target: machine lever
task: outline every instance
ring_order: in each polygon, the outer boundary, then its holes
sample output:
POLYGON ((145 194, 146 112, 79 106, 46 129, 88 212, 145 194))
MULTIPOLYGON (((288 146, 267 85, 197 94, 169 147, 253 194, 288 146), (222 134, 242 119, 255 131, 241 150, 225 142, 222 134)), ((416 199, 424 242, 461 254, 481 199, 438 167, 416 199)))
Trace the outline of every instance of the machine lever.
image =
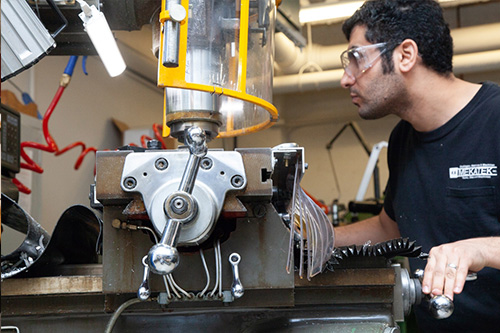
POLYGON ((147 256, 143 256, 142 262, 144 266, 144 271, 143 280, 139 288, 137 293, 137 297, 142 301, 143 301, 147 300, 150 296, 151 295, 151 291, 149 287, 149 275, 150 269, 147 263, 146 262, 147 256))
POLYGON ((194 183, 198 172, 201 161, 206 154, 208 149, 206 142, 206 135, 204 131, 199 127, 194 126, 188 128, 185 130, 184 139, 185 144, 188 146, 190 153, 188 161, 181 182, 179 186, 179 191, 186 192, 190 194, 192 193, 194 187, 194 183))
POLYGON ((168 12, 168 19, 164 18, 163 25, 164 36, 163 43, 163 51, 162 64, 166 67, 179 67, 179 56, 180 34, 180 22, 186 18, 186 11, 184 7, 180 5, 178 0, 166 0, 166 9, 168 12))
MULTIPOLYGON (((445 319, 449 317, 453 314, 454 308, 454 304, 452 300, 448 296, 444 295, 439 295, 431 296, 426 294, 425 297, 429 303, 429 307, 428 309, 432 316, 437 319, 445 319)), ((424 275, 424 270, 420 269, 417 269, 414 274, 417 279, 413 279, 418 281, 421 287, 422 280, 424 275)))
POLYGON ((232 253, 229 257, 229 261, 232 267, 233 275, 233 281, 231 289, 231 292, 234 298, 239 298, 243 296, 244 292, 244 288, 240 280, 239 276, 239 272, 238 265, 241 260, 241 256, 237 253, 232 253))
POLYGON ((197 210, 197 205, 192 195, 196 178, 202 158, 206 155, 207 151, 206 138, 205 132, 199 127, 193 126, 185 130, 184 136, 185 142, 189 149, 190 155, 179 186, 179 190, 168 196, 164 203, 164 211, 168 218, 165 224, 160 242, 154 245, 150 250, 147 257, 147 264, 153 273, 163 275, 169 274, 179 265, 179 255, 176 247, 180 229, 182 223, 190 221, 196 216, 197 210))

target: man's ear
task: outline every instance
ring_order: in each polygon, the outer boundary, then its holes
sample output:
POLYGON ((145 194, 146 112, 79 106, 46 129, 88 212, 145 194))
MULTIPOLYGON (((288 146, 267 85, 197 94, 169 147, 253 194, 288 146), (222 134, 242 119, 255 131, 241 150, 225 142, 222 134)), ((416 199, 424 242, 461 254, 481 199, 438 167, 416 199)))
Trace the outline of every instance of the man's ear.
POLYGON ((395 65, 398 66, 400 71, 404 73, 409 72, 416 65, 418 58, 418 47, 416 43, 411 39, 406 39, 395 49, 397 57, 395 65))

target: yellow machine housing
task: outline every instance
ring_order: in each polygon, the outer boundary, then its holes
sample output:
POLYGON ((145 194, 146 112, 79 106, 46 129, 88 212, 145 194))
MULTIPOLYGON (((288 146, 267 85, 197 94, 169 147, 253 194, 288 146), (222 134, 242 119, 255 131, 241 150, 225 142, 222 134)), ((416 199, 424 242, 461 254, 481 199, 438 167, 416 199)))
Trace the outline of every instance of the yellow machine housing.
MULTIPOLYGON (((257 6, 250 6, 250 0, 234 1, 197 0, 193 1, 182 0, 180 4, 185 9, 186 17, 178 23, 178 66, 161 63, 167 48, 172 47, 171 36, 167 24, 173 24, 170 12, 175 4, 169 1, 163 0, 160 16, 161 34, 159 59, 158 76, 158 86, 166 88, 164 95, 164 124, 170 128, 172 136, 179 137, 185 128, 195 124, 202 127, 207 133, 209 139, 216 137, 230 137, 252 133, 272 126, 278 119, 278 111, 272 104, 272 91, 274 36, 274 27, 276 7, 274 1, 259 1, 257 6)), ((167 129, 164 135, 169 134, 167 129)))

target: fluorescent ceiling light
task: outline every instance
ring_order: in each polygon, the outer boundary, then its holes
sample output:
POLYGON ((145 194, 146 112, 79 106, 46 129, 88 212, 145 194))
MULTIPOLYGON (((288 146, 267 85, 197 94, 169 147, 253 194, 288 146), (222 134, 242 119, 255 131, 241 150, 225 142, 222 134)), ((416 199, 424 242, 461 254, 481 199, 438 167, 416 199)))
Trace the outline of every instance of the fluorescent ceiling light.
POLYGON ((453 7, 463 5, 473 4, 481 2, 488 2, 491 0, 438 0, 438 1, 442 7, 453 7))
MULTIPOLYGON (((366 1, 337 0, 339 1, 326 1, 325 3, 312 5, 301 8, 299 14, 299 20, 301 24, 333 23, 345 20, 354 14, 354 12, 366 1)), ((481 2, 487 2, 491 0, 438 0, 442 7, 449 7, 461 5, 470 4, 481 2)))
POLYGON ((299 20, 301 24, 312 23, 319 23, 332 22, 342 20, 351 16, 365 1, 339 1, 339 2, 316 5, 309 6, 301 9, 299 13, 299 20))

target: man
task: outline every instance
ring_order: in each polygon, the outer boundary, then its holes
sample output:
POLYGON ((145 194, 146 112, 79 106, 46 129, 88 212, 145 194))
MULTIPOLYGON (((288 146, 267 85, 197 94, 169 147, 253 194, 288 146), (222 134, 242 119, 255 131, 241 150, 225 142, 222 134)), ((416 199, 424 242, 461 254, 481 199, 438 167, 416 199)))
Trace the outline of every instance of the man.
POLYGON ((452 72, 452 41, 449 29, 443 18, 440 6, 433 0, 373 0, 365 3, 342 27, 349 42, 349 49, 341 55, 345 72, 341 81, 342 86, 347 89, 362 118, 374 120, 393 113, 402 119, 392 132, 389 142, 388 161, 390 173, 383 210, 378 216, 344 227, 336 228, 336 246, 364 243, 369 240, 375 243, 403 236, 417 241, 430 256, 426 262, 421 259, 411 259, 411 269, 424 268, 423 293, 435 295, 445 295, 454 300, 455 310, 451 317, 441 320, 433 319, 423 305, 414 309, 421 332, 500 332, 500 87, 494 83, 473 84, 456 78, 452 72), (478 273, 478 280, 465 282, 469 271, 478 273))

